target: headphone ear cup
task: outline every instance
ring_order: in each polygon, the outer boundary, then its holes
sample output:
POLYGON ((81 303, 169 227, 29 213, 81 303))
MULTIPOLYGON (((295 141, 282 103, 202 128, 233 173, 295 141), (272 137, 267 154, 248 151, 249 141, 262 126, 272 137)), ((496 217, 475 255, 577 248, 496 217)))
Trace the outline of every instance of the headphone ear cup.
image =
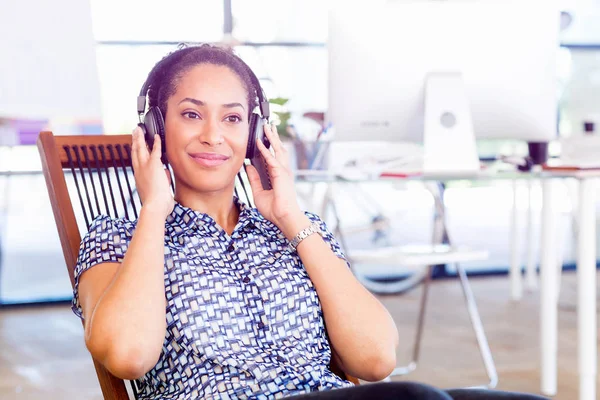
POLYGON ((154 135, 150 133, 147 122, 148 121, 147 114, 146 114, 144 118, 144 122, 143 123, 139 123, 138 125, 142 130, 144 135, 144 139, 148 149, 152 149, 153 148, 154 140, 154 135))
POLYGON ((153 138, 151 139, 149 139, 148 131, 146 125, 143 123, 141 122, 136 125, 142 130, 146 144, 150 149, 153 143, 153 138), (150 144, 149 141, 149 140, 151 140, 150 144))
POLYGON ((149 151, 152 151, 153 146, 154 142, 154 135, 157 134, 160 136, 162 152, 161 157, 163 164, 166 164, 166 153, 165 134, 164 119, 161 110, 157 107, 151 107, 145 115, 144 120, 145 130, 144 128, 146 142, 148 145, 149 151))
POLYGON ((246 158, 251 160, 254 156, 256 151, 259 151, 256 147, 256 139, 259 135, 259 132, 256 131, 258 126, 260 129, 261 124, 259 122, 260 116, 256 113, 253 112, 250 117, 249 126, 248 144, 247 145, 246 158))

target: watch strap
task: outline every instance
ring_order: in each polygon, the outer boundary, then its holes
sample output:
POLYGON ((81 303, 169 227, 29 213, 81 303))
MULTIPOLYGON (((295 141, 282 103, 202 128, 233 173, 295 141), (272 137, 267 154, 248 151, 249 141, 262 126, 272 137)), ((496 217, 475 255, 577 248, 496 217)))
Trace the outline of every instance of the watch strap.
POLYGON ((300 242, 315 233, 321 234, 320 226, 318 222, 312 222, 310 226, 302 230, 290 241, 289 246, 289 251, 295 251, 300 242))

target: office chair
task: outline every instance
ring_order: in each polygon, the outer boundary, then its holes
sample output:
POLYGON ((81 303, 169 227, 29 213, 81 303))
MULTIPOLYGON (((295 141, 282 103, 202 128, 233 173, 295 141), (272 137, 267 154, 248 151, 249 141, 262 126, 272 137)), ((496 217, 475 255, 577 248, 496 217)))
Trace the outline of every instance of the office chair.
MULTIPOLYGON (((100 135, 54 136, 52 132, 41 132, 36 143, 41 157, 43 171, 71 284, 74 285, 74 271, 79 251, 81 238, 80 227, 86 231, 96 216, 103 214, 114 218, 123 217, 130 219, 137 219, 140 203, 135 186, 131 161, 131 135, 100 135), (74 185, 67 186, 67 175, 72 181, 74 185), (74 207, 74 203, 77 208, 78 220, 74 207)), ((114 376, 94 359, 94 365, 104 398, 110 400, 124 400, 129 398, 124 381, 114 376)), ((358 379, 345 375, 333 361, 329 368, 339 376, 358 385, 358 379)), ((246 202, 250 203, 251 197, 245 189, 246 177, 239 174, 236 186, 244 192, 246 202)), ((137 389, 134 381, 130 381, 133 394, 137 399, 137 389)))
POLYGON ((334 184, 329 182, 323 202, 321 212, 324 216, 328 208, 332 211, 335 222, 334 232, 346 254, 351 266, 359 263, 391 265, 400 265, 411 270, 411 274, 406 280, 397 282, 378 282, 354 271, 360 282, 368 289, 375 293, 386 294, 397 294, 408 290, 422 282, 423 284, 416 330, 412 350, 411 360, 407 365, 396 367, 387 380, 394 376, 405 375, 415 370, 419 359, 427 302, 433 267, 442 264, 451 264, 455 266, 464 296, 469 316, 488 379, 487 383, 477 387, 496 388, 498 381, 498 375, 472 290, 462 263, 472 261, 480 261, 488 258, 489 252, 454 246, 447 229, 444 195, 444 186, 439 183, 427 182, 426 186, 434 201, 434 213, 432 245, 421 246, 416 252, 409 246, 388 246, 365 250, 353 248, 347 244, 346 237, 348 233, 344 228, 342 219, 338 213, 333 192, 334 184))

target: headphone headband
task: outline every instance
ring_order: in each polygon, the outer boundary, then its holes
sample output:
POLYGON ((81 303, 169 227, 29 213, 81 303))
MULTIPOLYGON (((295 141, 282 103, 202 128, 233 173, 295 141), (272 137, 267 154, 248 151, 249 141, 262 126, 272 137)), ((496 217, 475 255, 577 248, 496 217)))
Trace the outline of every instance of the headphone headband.
POLYGON ((166 64, 172 64, 177 62, 185 55, 197 47, 183 47, 169 54, 161 59, 153 68, 150 72, 141 89, 137 99, 137 109, 140 120, 143 116, 146 109, 146 101, 148 93, 152 84, 156 78, 156 75, 161 72, 166 64))
MULTIPOLYGON (((163 64, 169 63, 174 64, 179 61, 182 57, 195 50, 203 48, 203 46, 193 46, 179 49, 172 53, 166 56, 158 62, 150 72, 146 80, 143 85, 137 98, 137 109, 140 120, 145 112, 148 93, 157 74, 164 68, 163 64)), ((262 117, 266 119, 270 118, 270 110, 268 101, 257 77, 250 67, 238 56, 232 53, 227 53, 239 61, 248 74, 255 91, 258 98, 258 104, 262 117)), ((216 49, 219 51, 225 51, 217 47, 210 46, 211 49, 216 49)))

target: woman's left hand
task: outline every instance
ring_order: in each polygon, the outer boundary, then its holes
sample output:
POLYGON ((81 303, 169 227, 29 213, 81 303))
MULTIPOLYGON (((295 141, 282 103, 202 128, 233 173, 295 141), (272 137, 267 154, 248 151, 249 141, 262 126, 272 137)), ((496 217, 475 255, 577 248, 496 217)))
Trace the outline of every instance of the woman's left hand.
POLYGON ((297 200, 294 184, 294 180, 290 165, 288 152, 283 146, 274 124, 264 124, 264 131, 274 151, 274 155, 259 139, 256 145, 265 160, 271 181, 272 190, 264 190, 258 172, 252 165, 248 165, 247 172, 255 203, 258 210, 264 217, 273 223, 287 236, 294 236, 298 227, 304 224, 305 214, 300 210, 297 200))

